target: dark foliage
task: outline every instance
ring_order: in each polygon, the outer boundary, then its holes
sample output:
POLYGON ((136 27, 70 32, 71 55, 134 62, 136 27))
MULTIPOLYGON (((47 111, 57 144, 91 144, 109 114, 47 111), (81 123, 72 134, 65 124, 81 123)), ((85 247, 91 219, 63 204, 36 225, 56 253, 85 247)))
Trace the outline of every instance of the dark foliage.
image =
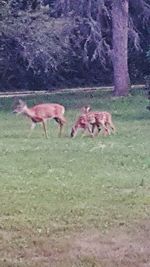
MULTIPOLYGON (((112 84, 112 66, 111 59, 112 41, 111 0, 86 0, 82 1, 66 0, 62 1, 58 0, 2 0, 0 3, 0 60, 0 90, 29 90, 52 89, 60 87, 87 86, 112 84)), ((150 5, 148 0, 139 0, 140 6, 136 6, 136 0, 130 1, 129 36, 129 66, 131 81, 135 83, 144 82, 144 76, 149 75, 150 63, 148 60, 150 53, 149 52, 150 27, 150 5)))

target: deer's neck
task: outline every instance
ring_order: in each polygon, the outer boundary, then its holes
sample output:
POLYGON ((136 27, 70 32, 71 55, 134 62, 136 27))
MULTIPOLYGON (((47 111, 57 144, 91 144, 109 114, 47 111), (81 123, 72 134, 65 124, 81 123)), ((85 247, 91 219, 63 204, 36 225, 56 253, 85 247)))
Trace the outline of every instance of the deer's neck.
POLYGON ((25 107, 23 112, 25 116, 26 116, 32 119, 33 117, 34 119, 35 113, 32 109, 31 109, 27 107, 25 107))

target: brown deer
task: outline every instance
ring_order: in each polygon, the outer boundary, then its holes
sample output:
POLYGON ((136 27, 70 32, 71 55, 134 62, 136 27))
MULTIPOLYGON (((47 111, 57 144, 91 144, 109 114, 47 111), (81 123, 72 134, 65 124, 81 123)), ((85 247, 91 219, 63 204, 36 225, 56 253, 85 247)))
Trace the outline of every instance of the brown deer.
POLYGON ((111 135, 110 134, 112 129, 113 132, 115 132, 115 127, 112 122, 112 117, 110 113, 105 111, 91 111, 91 110, 90 106, 86 106, 81 109, 82 113, 83 112, 78 118, 75 124, 72 128, 71 135, 71 137, 75 136, 76 133, 79 128, 83 128, 85 132, 87 129, 91 136, 94 136, 94 131, 96 127, 98 131, 98 133, 99 133, 102 127, 104 131, 105 136, 107 134, 111 135), (90 124, 92 127, 92 129, 90 129, 90 124))
POLYGON ((36 124, 38 123, 42 123, 46 139, 47 138, 48 138, 46 127, 46 121, 49 119, 53 119, 59 124, 60 128, 59 135, 61 136, 63 126, 66 122, 66 120, 64 116, 65 109, 63 105, 52 103, 39 104, 29 108, 25 102, 21 100, 19 100, 19 104, 16 107, 13 112, 15 113, 22 114, 26 116, 31 119, 32 123, 31 128, 32 131, 34 129, 36 124))
POLYGON ((111 113, 104 111, 95 111, 94 113, 93 111, 95 118, 95 124, 92 125, 92 133, 94 133, 94 130, 96 126, 98 130, 99 133, 101 131, 101 127, 103 128, 105 136, 106 134, 110 135, 112 130, 113 133, 115 133, 115 127, 112 121, 112 117, 111 113))
POLYGON ((93 114, 90 114, 86 113, 88 114, 84 113, 86 114, 81 114, 77 119, 73 127, 72 128, 71 133, 71 137, 74 137, 76 134, 78 130, 79 129, 83 129, 85 133, 86 129, 90 134, 92 137, 93 135, 93 134, 90 128, 90 124, 95 124, 95 118, 93 114))
POLYGON ((107 132, 110 136, 111 130, 114 134, 115 132, 115 127, 112 121, 112 116, 110 112, 102 111, 91 111, 91 107, 89 106, 85 106, 82 108, 82 112, 85 114, 88 114, 90 112, 92 113, 93 112, 95 116, 95 124, 92 125, 92 134, 94 131, 95 127, 97 127, 99 133, 100 129, 101 130, 100 126, 103 126, 103 128, 106 130, 106 134, 107 132), (105 125, 105 128, 104 126, 105 125))

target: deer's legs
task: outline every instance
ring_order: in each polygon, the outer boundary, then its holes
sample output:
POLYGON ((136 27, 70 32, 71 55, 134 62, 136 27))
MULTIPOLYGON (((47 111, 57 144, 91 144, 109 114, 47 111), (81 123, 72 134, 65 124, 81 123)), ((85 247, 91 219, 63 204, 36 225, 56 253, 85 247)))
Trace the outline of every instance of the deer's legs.
POLYGON ((110 135, 110 129, 104 125, 104 133, 105 137, 106 135, 110 135))
POLYGON ((116 131, 116 129, 113 123, 111 123, 110 126, 114 134, 116 131))
POLYGON ((95 124, 92 124, 92 130, 91 130, 94 135, 95 124))
POLYGON ((94 131, 96 126, 97 127, 97 131, 95 135, 96 137, 98 135, 101 130, 101 128, 99 124, 92 124, 92 132, 94 136, 94 131))
MULTIPOLYGON (((102 126, 103 130, 103 132, 104 136, 109 135, 110 135, 110 129, 109 129, 107 124, 106 123, 102 123, 101 121, 101 123, 98 127, 102 126)), ((100 128, 99 127, 99 129, 100 129, 100 128)))
POLYGON ((64 123, 63 123, 61 120, 59 124, 60 126, 59 137, 61 137, 62 133, 62 131, 64 123))
POLYGON ((86 128, 90 134, 91 137, 95 136, 94 135, 89 126, 88 124, 86 127, 86 128))
POLYGON ((87 129, 89 133, 88 127, 86 126, 82 126, 79 128, 83 129, 81 133, 82 135, 82 137, 84 137, 87 129))
POLYGON ((43 129, 44 129, 45 137, 48 138, 46 127, 45 121, 42 121, 43 129))
POLYGON ((82 125, 81 127, 83 130, 83 135, 81 136, 84 136, 86 131, 86 129, 92 138, 93 136, 93 134, 89 126, 89 124, 85 124, 87 125, 82 125))
POLYGON ((59 118, 55 118, 55 120, 59 125, 60 129, 59 132, 58 136, 59 135, 60 138, 62 134, 62 129, 64 124, 62 120, 59 118))
POLYGON ((30 137, 36 125, 33 121, 30 128, 30 131, 28 135, 28 139, 30 137))
POLYGON ((109 136, 110 134, 110 128, 114 134, 115 132, 115 127, 112 122, 110 123, 106 122, 105 125, 105 126, 108 130, 109 136))
POLYGON ((59 125, 60 128, 59 133, 59 137, 61 137, 62 133, 62 131, 63 127, 66 122, 66 119, 62 116, 63 117, 55 118, 55 120, 59 125))

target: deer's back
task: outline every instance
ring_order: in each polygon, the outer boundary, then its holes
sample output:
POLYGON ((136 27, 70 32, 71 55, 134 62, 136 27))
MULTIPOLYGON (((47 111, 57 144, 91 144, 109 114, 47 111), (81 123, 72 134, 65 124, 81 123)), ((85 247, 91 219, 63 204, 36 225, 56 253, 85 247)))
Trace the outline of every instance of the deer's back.
POLYGON ((98 124, 100 123, 104 123, 108 122, 108 124, 111 120, 111 114, 109 112, 105 111, 92 111, 88 113, 87 114, 88 122, 92 124, 94 123, 98 124))
POLYGON ((63 106, 59 104, 51 103, 53 104, 40 104, 35 106, 31 108, 31 110, 35 115, 35 116, 43 118, 56 118, 62 116, 64 114, 65 110, 64 106, 63 106))

